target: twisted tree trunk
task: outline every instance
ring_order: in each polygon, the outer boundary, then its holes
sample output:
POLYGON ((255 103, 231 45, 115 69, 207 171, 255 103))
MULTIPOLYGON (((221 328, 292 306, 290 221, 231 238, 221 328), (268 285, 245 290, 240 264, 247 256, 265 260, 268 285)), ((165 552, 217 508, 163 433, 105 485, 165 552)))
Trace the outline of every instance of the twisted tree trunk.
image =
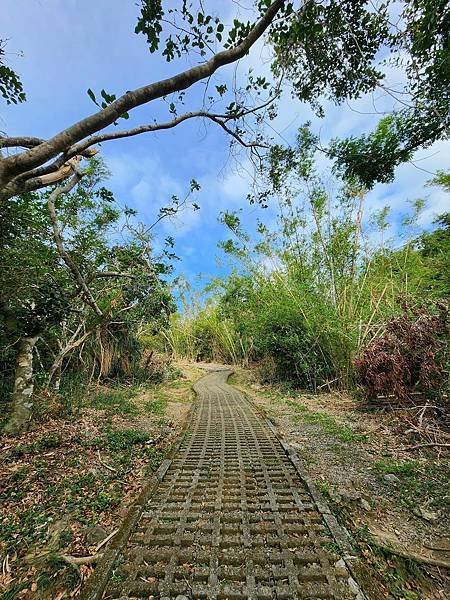
POLYGON ((34 387, 33 376, 33 351, 39 336, 32 337, 24 337, 19 341, 16 362, 14 388, 12 396, 12 412, 8 421, 4 428, 4 433, 14 435, 27 428, 32 414, 32 396, 34 387))

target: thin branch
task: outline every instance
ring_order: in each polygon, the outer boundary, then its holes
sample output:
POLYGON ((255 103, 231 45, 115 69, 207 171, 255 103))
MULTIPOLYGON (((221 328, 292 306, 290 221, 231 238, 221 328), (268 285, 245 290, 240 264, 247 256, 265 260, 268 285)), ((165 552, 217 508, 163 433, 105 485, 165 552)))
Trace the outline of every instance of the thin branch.
POLYGON ((220 126, 230 135, 235 139, 243 146, 249 148, 261 147, 262 148, 268 148, 268 145, 255 142, 246 142, 234 131, 227 126, 225 122, 219 119, 212 118, 212 120, 220 126))
POLYGON ((135 279, 136 277, 134 274, 121 272, 106 271, 102 271, 96 273, 89 278, 89 281, 100 278, 126 278, 135 279))
POLYGON ((85 297, 85 301, 91 306, 96 314, 101 317, 104 315, 96 303, 78 267, 65 248, 58 222, 55 206, 55 202, 61 194, 69 193, 79 182, 83 174, 78 171, 76 171, 71 179, 65 186, 59 187, 52 191, 47 200, 48 211, 52 225, 53 233, 53 237, 59 254, 69 269, 72 273, 83 292, 85 297))
POLYGON ((426 447, 443 447, 450 448, 450 444, 448 443, 422 443, 418 444, 409 446, 406 446, 396 449, 400 451, 413 450, 426 447))
POLYGON ((46 166, 19 175, 14 181, 28 180, 24 187, 26 191, 32 191, 48 185, 48 181, 44 179, 49 174, 59 170, 73 157, 79 155, 83 156, 87 154, 91 146, 108 141, 130 137, 146 133, 171 129, 185 121, 195 118, 204 118, 212 121, 220 126, 243 146, 248 148, 255 147, 267 147, 257 142, 247 142, 225 125, 229 120, 237 120, 263 109, 276 100, 276 94, 272 98, 260 105, 251 109, 247 109, 231 114, 216 114, 203 111, 193 111, 182 114, 167 122, 142 125, 132 129, 115 132, 111 132, 93 136, 71 147, 65 154, 46 166))

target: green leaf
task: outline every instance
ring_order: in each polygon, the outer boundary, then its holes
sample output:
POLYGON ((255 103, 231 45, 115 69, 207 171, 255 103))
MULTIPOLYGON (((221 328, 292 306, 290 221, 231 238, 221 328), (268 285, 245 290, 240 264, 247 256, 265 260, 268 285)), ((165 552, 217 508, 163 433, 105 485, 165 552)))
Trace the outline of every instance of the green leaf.
POLYGON ((94 103, 98 105, 98 101, 97 103, 96 97, 92 89, 88 88, 87 93, 90 98, 94 103))

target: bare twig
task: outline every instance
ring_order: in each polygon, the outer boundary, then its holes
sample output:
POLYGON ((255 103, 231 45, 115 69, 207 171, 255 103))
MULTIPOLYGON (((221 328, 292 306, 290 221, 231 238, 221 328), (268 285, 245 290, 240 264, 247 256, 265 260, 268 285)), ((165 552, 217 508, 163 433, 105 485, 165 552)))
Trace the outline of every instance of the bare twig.
POLYGON ((119 529, 120 528, 117 528, 96 546, 95 550, 96 554, 108 541, 118 533, 119 529))
POLYGON ((117 471, 117 470, 102 461, 100 453, 100 450, 97 451, 98 457, 98 459, 101 465, 102 465, 106 468, 112 472, 116 473, 117 471))
POLYGON ((422 443, 414 445, 408 446, 406 446, 396 449, 400 451, 411 450, 427 447, 450 447, 450 444, 446 443, 439 443, 435 442, 437 443, 422 443))

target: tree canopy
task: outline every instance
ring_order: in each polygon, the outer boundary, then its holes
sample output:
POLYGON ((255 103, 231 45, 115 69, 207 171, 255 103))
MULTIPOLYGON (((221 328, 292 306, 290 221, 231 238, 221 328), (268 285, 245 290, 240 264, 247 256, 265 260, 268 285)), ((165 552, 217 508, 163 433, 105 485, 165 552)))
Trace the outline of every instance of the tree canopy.
MULTIPOLYGON (((339 1, 335 0, 296 2, 284 0, 260 0, 247 6, 250 20, 244 21, 237 14, 231 21, 203 2, 166 4, 160 0, 141 0, 135 33, 145 36, 150 53, 160 52, 165 61, 187 60, 195 64, 169 77, 119 95, 105 90, 87 90, 100 110, 48 138, 2 136, 0 147, 26 149, 0 158, 0 198, 6 200, 16 194, 46 187, 49 174, 65 177, 70 159, 88 154, 94 145, 107 141, 170 128, 192 118, 207 119, 221 127, 236 142, 258 154, 267 144, 263 139, 264 121, 276 115, 276 101, 288 83, 294 97, 310 103, 319 115, 323 114, 324 98, 339 103, 381 88, 394 97, 394 111, 381 119, 375 131, 333 142, 325 151, 335 160, 336 168, 347 176, 357 177, 366 187, 392 179, 395 167, 410 158, 416 149, 424 147, 447 135, 449 106, 449 36, 450 12, 446 1, 417 0, 398 2, 339 1), (249 73, 247 80, 233 86, 218 77, 223 67, 241 60, 264 34, 273 48, 272 75, 249 73), (127 130, 106 129, 128 117, 137 106, 169 98, 169 120, 164 123, 149 123, 127 130), (185 111, 188 89, 203 79, 210 82, 203 104, 185 111), (404 83, 396 90, 386 84, 386 69, 397 69, 404 83)), ((8 102, 24 100, 20 82, 14 71, 2 65, 2 93, 8 102)))

